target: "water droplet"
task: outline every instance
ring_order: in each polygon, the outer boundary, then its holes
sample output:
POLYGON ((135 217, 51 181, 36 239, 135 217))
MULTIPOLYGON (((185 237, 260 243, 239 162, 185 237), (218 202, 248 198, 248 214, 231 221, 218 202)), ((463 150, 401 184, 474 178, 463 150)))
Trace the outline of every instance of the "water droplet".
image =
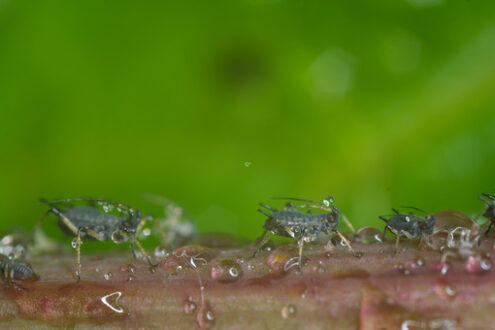
POLYGON ((434 291, 440 299, 445 300, 445 301, 453 299, 457 293, 456 289, 452 285, 445 281, 445 280, 441 279, 436 282, 434 286, 434 291))
POLYGON ((490 270, 491 270, 492 265, 490 260, 482 258, 481 256, 477 255, 470 255, 467 260, 465 265, 465 269, 468 273, 472 274, 476 274, 479 275, 490 270))
POLYGON ((71 243, 72 248, 76 248, 81 245, 82 245, 82 241, 77 239, 78 238, 74 238, 71 243))
POLYGON ((222 282, 232 282, 237 280, 241 276, 242 270, 241 266, 236 262, 234 260, 226 259, 213 266, 211 269, 211 278, 217 281, 222 282))
POLYGON ((414 260, 414 264, 419 267, 423 267, 425 264, 425 260, 420 256, 416 256, 414 260))
POLYGON ((121 269, 122 272, 135 273, 136 268, 135 267, 133 264, 127 264, 129 265, 122 266, 121 269))
POLYGON ((252 164, 252 162, 247 161, 245 162, 244 163, 245 168, 246 167, 250 167, 252 164))
POLYGON ((210 328, 214 325, 215 317, 215 316, 208 303, 206 302, 202 304, 198 311, 196 318, 196 320, 200 328, 205 329, 210 328))
POLYGON ((135 281, 136 277, 137 276, 131 275, 130 274, 127 278, 128 283, 129 282, 131 282, 135 281))
POLYGON ((356 240, 359 242, 367 244, 373 243, 382 242, 381 235, 382 235, 382 231, 372 227, 366 227, 359 229, 356 234, 358 238, 356 240))
POLYGON ((395 265, 395 268, 401 273, 405 275, 410 275, 411 271, 405 267, 404 266, 402 263, 399 263, 395 265))
POLYGON ((443 262, 445 263, 440 263, 437 267, 440 271, 441 275, 446 275, 450 270, 452 267, 452 265, 448 262, 443 262))
POLYGON ((177 273, 178 272, 182 270, 184 268, 180 265, 179 264, 176 268, 177 273))
POLYGON ((146 228, 142 230, 142 234, 146 237, 147 237, 151 235, 151 230, 148 228, 146 228))
POLYGON ((154 251, 154 253, 155 257, 160 258, 165 258, 168 254, 168 249, 163 246, 157 246, 154 251))
POLYGON ((196 304, 190 300, 188 300, 184 302, 184 312, 187 314, 191 314, 195 312, 197 308, 196 304))
POLYGON ((320 274, 325 272, 325 267, 321 265, 319 265, 314 267, 313 266, 313 271, 319 273, 320 273, 320 274))
POLYGON ((108 272, 104 274, 104 276, 105 280, 109 280, 113 277, 113 273, 112 272, 108 272))
POLYGON ((256 267, 252 264, 249 264, 248 267, 249 270, 254 270, 255 268, 256 267))
POLYGON ((293 305, 286 305, 282 308, 281 313, 281 314, 284 319, 288 319, 290 317, 294 316, 296 313, 296 307, 293 305))

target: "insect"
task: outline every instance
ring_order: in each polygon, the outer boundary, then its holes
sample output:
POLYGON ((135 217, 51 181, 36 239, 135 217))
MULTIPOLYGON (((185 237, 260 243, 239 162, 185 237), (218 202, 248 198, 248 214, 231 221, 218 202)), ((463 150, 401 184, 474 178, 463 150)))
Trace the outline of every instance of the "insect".
MULTIPOLYGON (((323 205, 316 204, 295 205, 289 202, 283 210, 278 210, 260 202, 260 205, 266 209, 273 212, 270 214, 261 209, 257 210, 268 217, 263 227, 265 230, 252 257, 257 255, 262 246, 267 243, 271 235, 276 235, 286 237, 291 237, 297 240, 299 249, 298 264, 300 270, 302 267, 302 253, 304 243, 315 241, 319 233, 328 234, 337 234, 348 248, 352 252, 354 256, 358 256, 347 239, 338 230, 338 221, 341 214, 333 202, 333 198, 329 197, 323 201, 323 205), (296 210, 299 208, 307 208, 312 207, 328 210, 328 213, 318 214, 303 213, 296 210)), ((297 200, 304 201, 313 203, 313 201, 309 201, 297 199, 292 200, 297 200)))
POLYGON ((382 216, 379 216, 380 219, 386 222, 386 225, 383 232, 383 239, 384 241, 387 229, 396 236, 396 242, 394 252, 394 256, 397 252, 399 243, 401 237, 404 236, 409 239, 415 239, 421 236, 421 240, 425 239, 428 245, 431 245, 431 237, 435 224, 435 220, 434 216, 426 213, 426 212, 415 207, 405 207, 425 213, 426 217, 421 217, 411 212, 407 214, 400 212, 393 208, 391 209, 395 214, 388 219, 382 216))
POLYGON ((30 264, 19 261, 15 259, 11 259, 6 255, 0 253, 0 276, 5 282, 5 287, 7 291, 11 284, 18 289, 28 290, 14 280, 24 280, 33 279, 38 280, 39 276, 35 273, 30 264))
POLYGON ((41 198, 41 202, 51 207, 40 220, 36 226, 36 230, 40 227, 43 221, 52 213, 58 217, 58 224, 65 233, 76 237, 72 240, 72 247, 76 249, 76 264, 77 268, 76 275, 79 282, 81 275, 80 248, 83 240, 91 240, 104 241, 111 240, 117 244, 123 243, 129 241, 133 255, 137 258, 135 247, 136 245, 151 266, 155 266, 152 262, 150 257, 136 238, 137 233, 148 219, 142 218, 140 211, 124 204, 103 199, 92 199, 77 198, 53 201, 48 201, 41 198), (85 205, 75 205, 79 202, 87 203, 85 205))
POLYGON ((487 230, 486 229, 485 235, 487 234, 495 223, 495 197, 490 195, 486 193, 482 193, 482 196, 479 196, 480 200, 484 202, 487 207, 483 214, 483 216, 489 219, 490 223, 487 230), (488 200, 484 198, 483 197, 489 198, 488 199, 488 200))

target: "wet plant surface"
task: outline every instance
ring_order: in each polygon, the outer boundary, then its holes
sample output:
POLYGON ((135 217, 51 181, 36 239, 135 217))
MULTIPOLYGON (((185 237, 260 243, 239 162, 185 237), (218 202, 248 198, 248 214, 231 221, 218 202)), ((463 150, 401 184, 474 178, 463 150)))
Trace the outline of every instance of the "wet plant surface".
POLYGON ((356 250, 362 253, 362 257, 356 258, 341 245, 329 250, 325 244, 308 244, 303 259, 302 271, 297 268, 297 244, 267 244, 255 258, 251 258, 256 244, 229 247, 228 239, 223 245, 217 236, 210 245, 205 238, 202 245, 185 245, 167 256, 155 256, 156 268, 151 268, 144 260, 134 260, 126 254, 83 255, 83 278, 77 284, 74 272, 73 254, 36 257, 31 263, 41 278, 37 281, 22 281, 25 290, 10 288, 0 294, 0 321, 3 327, 23 327, 38 328, 61 327, 93 328, 97 327, 170 328, 209 328, 256 329, 273 328, 396 329, 403 327, 411 329, 438 328, 484 328, 491 325, 491 310, 495 304, 495 276, 491 268, 494 239, 485 237, 476 249, 477 254, 467 258, 454 257, 442 262, 442 253, 418 246, 416 242, 402 242, 398 252, 394 257, 394 242, 352 243, 356 250))

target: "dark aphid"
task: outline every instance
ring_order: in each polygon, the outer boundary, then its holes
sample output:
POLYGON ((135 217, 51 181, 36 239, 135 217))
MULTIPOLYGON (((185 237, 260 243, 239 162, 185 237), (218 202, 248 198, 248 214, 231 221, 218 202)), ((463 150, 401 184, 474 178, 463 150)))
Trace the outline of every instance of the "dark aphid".
POLYGON ((487 230, 486 229, 485 235, 487 234, 495 223, 495 197, 490 195, 486 193, 482 193, 482 196, 479 196, 480 200, 484 202, 487 207, 483 214, 483 216, 487 218, 490 222, 490 223, 487 230), (482 198, 485 197, 489 199, 482 198))
POLYGON ((431 215, 421 210, 414 207, 405 207, 407 208, 411 208, 419 211, 425 213, 425 217, 419 216, 410 211, 409 214, 401 213, 395 209, 392 209, 395 214, 386 219, 385 217, 381 216, 379 218, 386 222, 383 234, 383 241, 385 238, 385 234, 387 229, 396 236, 396 241, 394 255, 398 252, 397 251, 400 239, 403 236, 409 239, 421 238, 422 241, 424 238, 427 244, 431 244, 431 237, 435 224, 435 218, 431 215))
POLYGON ((325 234, 337 234, 355 256, 357 256, 350 243, 338 230, 338 220, 341 214, 333 203, 333 199, 329 198, 327 201, 330 212, 321 214, 312 214, 299 212, 296 208, 308 207, 312 206, 302 205, 296 206, 291 203, 287 204, 286 208, 282 210, 275 209, 265 204, 260 203, 261 206, 273 212, 270 214, 261 209, 257 210, 268 217, 263 227, 265 231, 253 255, 254 258, 261 248, 269 239, 271 235, 276 235, 286 237, 292 237, 298 241, 299 251, 299 270, 302 266, 302 254, 304 242, 310 242, 315 241, 320 233, 325 234))
POLYGON ((27 290, 19 284, 14 280, 27 280, 32 279, 36 280, 40 277, 35 273, 30 264, 15 260, 16 259, 11 259, 7 256, 3 254, 0 254, 0 276, 5 283, 6 290, 12 285, 17 288, 27 290))
POLYGON ((124 204, 110 201, 103 199, 70 199, 54 201, 48 201, 41 199, 41 202, 48 205, 50 208, 39 222, 36 228, 37 229, 48 215, 52 213, 58 216, 58 224, 65 233, 75 237, 72 242, 72 246, 76 249, 76 261, 77 269, 76 274, 79 282, 81 273, 80 252, 80 246, 83 240, 90 240, 105 241, 110 240, 118 244, 126 242, 130 243, 133 255, 136 259, 135 244, 139 248, 141 252, 147 259, 150 265, 154 266, 149 256, 135 237, 147 219, 142 218, 140 211, 124 204), (73 205, 77 202, 82 202, 88 204, 81 206, 73 205))

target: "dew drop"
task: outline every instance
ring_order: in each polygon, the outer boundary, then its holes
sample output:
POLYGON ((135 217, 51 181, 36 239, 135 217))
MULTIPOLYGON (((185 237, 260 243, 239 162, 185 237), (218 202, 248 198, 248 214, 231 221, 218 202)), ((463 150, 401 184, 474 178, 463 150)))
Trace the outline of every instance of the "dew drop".
POLYGON ((168 254, 168 249, 163 246, 157 246, 154 251, 154 253, 155 257, 160 258, 165 258, 168 254))
POLYGON ((425 260, 420 256, 416 256, 414 260, 414 264, 419 267, 423 267, 425 264, 425 260))
POLYGON ((381 235, 382 235, 382 231, 372 227, 365 227, 360 229, 359 229, 356 234, 358 238, 357 239, 359 242, 367 244, 373 243, 382 242, 381 235))
POLYGON ((82 245, 82 241, 81 241, 76 238, 74 238, 71 243, 72 248, 76 248, 81 245, 82 245))
POLYGON ((219 282, 232 282, 238 280, 242 274, 242 270, 240 265, 236 262, 234 260, 226 259, 213 266, 211 269, 211 278, 219 282))
POLYGON ((492 265, 490 260, 482 258, 480 255, 476 256, 472 255, 468 257, 468 258, 465 265, 465 269, 468 273, 473 274, 479 275, 491 270, 492 265))
POLYGON ((399 263, 395 265, 395 267, 398 271, 404 275, 410 275, 410 270, 405 267, 404 266, 402 263, 399 263))
POLYGON ((215 317, 215 316, 208 303, 206 302, 202 304, 198 311, 196 318, 196 320, 200 328, 205 329, 210 328, 214 325, 215 317))
POLYGON ((438 297, 445 301, 451 300, 452 299, 456 296, 457 292, 454 286, 450 284, 444 280, 439 280, 435 283, 434 288, 433 288, 438 297))
POLYGON ((452 267, 452 265, 448 262, 443 262, 445 263, 441 263, 438 265, 438 269, 440 270, 441 275, 445 275, 449 272, 452 267))
POLYGON ((319 273, 321 274, 325 272, 325 267, 321 265, 317 265, 319 266, 315 266, 313 269, 314 272, 319 273))
POLYGON ((135 281, 136 277, 137 276, 131 275, 130 274, 127 278, 128 283, 129 282, 131 282, 135 281))
POLYGON ((296 313, 296 308, 294 305, 290 305, 290 304, 284 306, 281 311, 281 314, 284 319, 288 319, 290 317, 294 316, 296 313))
POLYGON ((109 280, 113 277, 113 273, 112 272, 108 272, 104 274, 104 278, 105 280, 109 280))
POLYGON ((121 270, 122 272, 135 273, 136 268, 135 267, 133 264, 128 264, 126 265, 121 267, 121 270))
POLYGON ((196 304, 193 302, 189 300, 188 300, 184 302, 184 312, 187 314, 191 314, 195 312, 197 308, 196 304))

